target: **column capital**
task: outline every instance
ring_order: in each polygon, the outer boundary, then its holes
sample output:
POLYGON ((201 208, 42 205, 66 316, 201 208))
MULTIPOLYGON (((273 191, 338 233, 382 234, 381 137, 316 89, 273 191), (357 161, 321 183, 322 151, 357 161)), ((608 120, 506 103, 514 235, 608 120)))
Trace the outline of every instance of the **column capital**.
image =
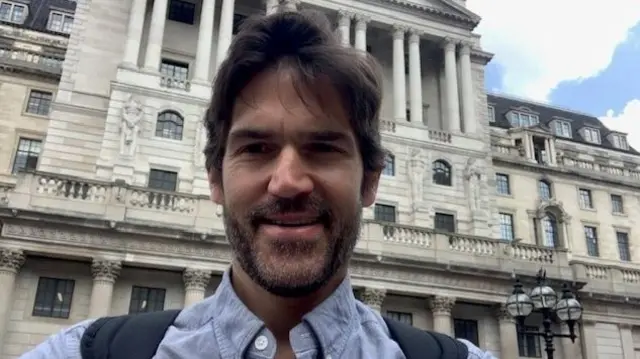
POLYGON ((421 38, 422 32, 414 29, 410 29, 409 32, 409 43, 412 44, 419 44, 420 38, 421 38))
POLYGON ((354 14, 346 10, 340 9, 342 10, 338 10, 339 18, 339 26, 348 26, 350 23, 351 19, 354 15, 354 14))
POLYGON ((370 17, 366 15, 362 14, 356 14, 355 17, 356 23, 355 27, 357 31, 365 31, 368 23, 370 22, 370 17))
POLYGON ((383 303, 386 296, 386 289, 370 288, 366 287, 361 293, 361 299, 363 303, 373 307, 381 307, 383 303))
POLYGON ((471 42, 467 41, 464 41, 460 42, 461 47, 460 50, 460 54, 465 55, 469 55, 471 51, 471 49, 473 45, 471 42))
POLYGON ((450 37, 445 37, 442 42, 445 50, 448 51, 455 51, 456 46, 458 45, 459 41, 450 37))
POLYGON ((121 267, 121 262, 117 261, 100 259, 93 259, 91 269, 94 280, 98 280, 105 281, 114 282, 120 273, 121 267))
POLYGON ((16 249, 2 248, 0 251, 0 271, 10 272, 15 273, 21 268, 25 261, 25 256, 22 250, 16 249))
POLYGON ((456 298, 452 297, 444 296, 435 296, 431 298, 430 297, 428 303, 429 307, 434 314, 445 314, 450 315, 453 308, 455 306, 456 298))
POLYGON ((402 25, 396 24, 392 26, 393 30, 393 38, 397 40, 398 39, 404 39, 405 33, 407 31, 407 27, 402 25))
POLYGON ((494 307, 494 314, 499 321, 502 322, 511 322, 515 323, 515 319, 510 315, 505 304, 499 304, 494 307))
POLYGON ((185 289, 193 289, 204 290, 209 283, 211 276, 211 271, 207 270, 196 269, 190 268, 186 268, 183 273, 183 278, 185 289))

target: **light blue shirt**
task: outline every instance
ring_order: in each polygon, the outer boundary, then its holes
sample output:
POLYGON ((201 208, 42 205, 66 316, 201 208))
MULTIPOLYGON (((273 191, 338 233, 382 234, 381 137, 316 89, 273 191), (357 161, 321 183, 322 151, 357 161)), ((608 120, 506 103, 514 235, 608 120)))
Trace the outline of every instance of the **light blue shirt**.
MULTIPOLYGON (((275 338, 260 320, 240 300, 233 289, 227 271, 214 295, 183 310, 166 333, 153 359, 239 359, 244 352, 244 359, 273 359, 276 352, 275 338)), ((391 339, 388 329, 381 315, 366 305, 355 299, 349 279, 345 280, 331 296, 303 318, 302 322, 290 331, 290 342, 297 359, 319 359, 321 354, 326 359, 406 359, 397 343, 391 339)), ((93 320, 87 320, 70 327, 52 336, 32 350, 24 354, 20 359, 81 359, 80 348, 81 337, 93 320)), ((479 349, 468 341, 460 340, 469 347, 469 359, 498 359, 479 349)))

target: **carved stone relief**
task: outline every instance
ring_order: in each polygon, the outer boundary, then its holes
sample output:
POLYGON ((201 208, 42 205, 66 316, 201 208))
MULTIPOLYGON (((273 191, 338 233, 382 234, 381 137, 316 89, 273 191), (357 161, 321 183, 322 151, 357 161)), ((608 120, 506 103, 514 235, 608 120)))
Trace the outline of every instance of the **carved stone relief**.
POLYGON ((121 155, 131 157, 135 154, 140 128, 140 122, 143 116, 143 108, 141 102, 131 95, 122 108, 121 128, 120 151, 121 155))
POLYGON ((120 273, 121 267, 121 262, 117 261, 94 259, 91 266, 92 273, 94 280, 99 281, 115 282, 120 273))
POLYGON ((195 269, 187 268, 183 273, 183 279, 185 286, 186 290, 204 290, 208 286, 211 276, 211 271, 195 269))
POLYGON ((424 203, 424 177, 426 169, 426 164, 423 151, 418 148, 412 148, 410 151, 410 159, 408 167, 408 176, 411 186, 411 192, 412 204, 414 212, 418 210, 424 203))

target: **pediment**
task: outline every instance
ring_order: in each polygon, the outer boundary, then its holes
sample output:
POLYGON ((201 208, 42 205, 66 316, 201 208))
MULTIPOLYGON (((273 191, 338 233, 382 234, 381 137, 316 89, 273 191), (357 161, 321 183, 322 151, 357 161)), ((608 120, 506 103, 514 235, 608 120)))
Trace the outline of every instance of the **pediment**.
POLYGON ((464 5, 459 4, 456 0, 390 0, 394 3, 409 7, 416 8, 424 12, 443 18, 470 25, 470 29, 472 29, 480 23, 480 16, 467 9, 464 5))
POLYGON ((537 125, 529 127, 526 128, 526 130, 530 132, 542 134, 547 135, 553 135, 548 127, 541 124, 537 124, 537 125))

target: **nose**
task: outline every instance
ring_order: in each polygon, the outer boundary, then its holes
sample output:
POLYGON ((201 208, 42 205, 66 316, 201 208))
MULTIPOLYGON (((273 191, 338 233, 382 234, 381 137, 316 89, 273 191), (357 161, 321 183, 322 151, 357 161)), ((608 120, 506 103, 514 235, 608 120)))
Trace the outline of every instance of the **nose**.
POLYGON ((268 193, 276 197, 285 198, 294 198, 301 195, 310 194, 313 190, 314 185, 304 160, 294 148, 287 147, 282 149, 277 159, 268 187, 268 193))

